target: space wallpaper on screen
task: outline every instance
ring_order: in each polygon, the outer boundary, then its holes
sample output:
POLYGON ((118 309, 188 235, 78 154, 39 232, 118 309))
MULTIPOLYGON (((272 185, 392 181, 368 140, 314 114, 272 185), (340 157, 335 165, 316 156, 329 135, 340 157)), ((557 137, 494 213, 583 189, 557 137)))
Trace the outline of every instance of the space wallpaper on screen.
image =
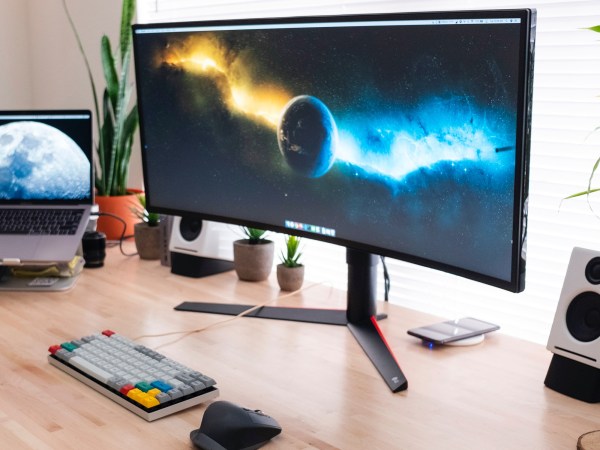
POLYGON ((494 27, 476 25, 228 30, 146 34, 136 36, 136 72, 143 122, 143 144, 147 157, 146 175, 152 179, 150 194, 155 204, 175 209, 183 209, 283 226, 286 220, 334 229, 336 237, 481 272, 508 281, 512 246, 514 177, 517 134, 518 24, 505 24, 494 27))
POLYGON ((4 117, 0 112, 0 203, 17 203, 23 201, 69 201, 77 203, 91 201, 92 193, 91 185, 92 181, 92 139, 89 119, 71 117, 63 119, 8 114, 4 117))

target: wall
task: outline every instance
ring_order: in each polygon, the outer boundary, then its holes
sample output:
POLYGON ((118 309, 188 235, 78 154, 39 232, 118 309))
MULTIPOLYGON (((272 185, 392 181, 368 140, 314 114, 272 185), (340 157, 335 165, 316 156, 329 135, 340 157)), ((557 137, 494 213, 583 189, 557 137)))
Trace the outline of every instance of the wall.
POLYGON ((22 0, 3 0, 0 9, 0 58, 3 68, 0 72, 0 109, 15 109, 31 107, 32 102, 32 82, 30 72, 30 66, 28 22, 28 3, 22 0))
MULTIPOLYGON (((0 108, 34 109, 85 108, 93 110, 94 106, 90 84, 85 65, 63 9, 62 0, 7 0, 3 0, 0 16, 0 56, 3 61, 16 59, 17 63, 0 72, 0 82, 2 86, 9 85, 9 89, 2 88, 0 92, 0 108)), ((121 10, 121 0, 68 0, 68 6, 79 33, 90 62, 100 100, 104 84, 100 56, 100 39, 103 34, 109 35, 113 46, 117 45, 121 10)), ((129 186, 140 188, 142 184, 139 144, 135 144, 129 186)))

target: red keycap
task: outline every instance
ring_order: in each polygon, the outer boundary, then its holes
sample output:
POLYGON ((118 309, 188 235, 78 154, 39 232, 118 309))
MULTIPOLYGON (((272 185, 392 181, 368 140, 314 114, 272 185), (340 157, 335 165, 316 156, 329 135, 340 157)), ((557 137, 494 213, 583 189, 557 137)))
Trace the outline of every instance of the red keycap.
POLYGON ((108 337, 109 337, 116 333, 110 330, 105 330, 101 332, 103 333, 102 334, 108 337))
POLYGON ((61 345, 51 345, 48 350, 51 354, 55 354, 56 352, 62 348, 61 345))
POLYGON ((134 389, 134 386, 130 384, 125 384, 120 390, 120 391, 123 395, 127 395, 127 394, 130 390, 134 389))

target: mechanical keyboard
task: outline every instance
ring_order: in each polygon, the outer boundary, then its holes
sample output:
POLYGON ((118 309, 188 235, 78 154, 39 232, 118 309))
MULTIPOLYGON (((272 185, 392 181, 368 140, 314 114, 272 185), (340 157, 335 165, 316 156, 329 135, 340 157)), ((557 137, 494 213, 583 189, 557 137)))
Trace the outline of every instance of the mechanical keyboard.
POLYGON ((72 376, 148 421, 158 419, 209 400, 218 396, 218 390, 213 379, 199 372, 189 368, 129 339, 110 330, 49 347, 48 362, 72 376))

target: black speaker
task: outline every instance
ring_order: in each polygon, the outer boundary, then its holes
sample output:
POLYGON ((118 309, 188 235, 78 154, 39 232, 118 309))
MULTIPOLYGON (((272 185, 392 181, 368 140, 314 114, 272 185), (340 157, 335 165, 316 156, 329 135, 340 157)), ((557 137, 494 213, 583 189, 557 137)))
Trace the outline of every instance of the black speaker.
POLYGON ((230 225, 187 217, 179 217, 175 216, 173 222, 169 247, 171 258, 171 272, 180 275, 197 278, 233 270, 233 241, 238 239, 230 225))
POLYGON ((591 403, 600 402, 600 251, 575 247, 572 252, 548 342, 547 347, 554 354, 545 381, 546 386, 571 397, 591 403))

